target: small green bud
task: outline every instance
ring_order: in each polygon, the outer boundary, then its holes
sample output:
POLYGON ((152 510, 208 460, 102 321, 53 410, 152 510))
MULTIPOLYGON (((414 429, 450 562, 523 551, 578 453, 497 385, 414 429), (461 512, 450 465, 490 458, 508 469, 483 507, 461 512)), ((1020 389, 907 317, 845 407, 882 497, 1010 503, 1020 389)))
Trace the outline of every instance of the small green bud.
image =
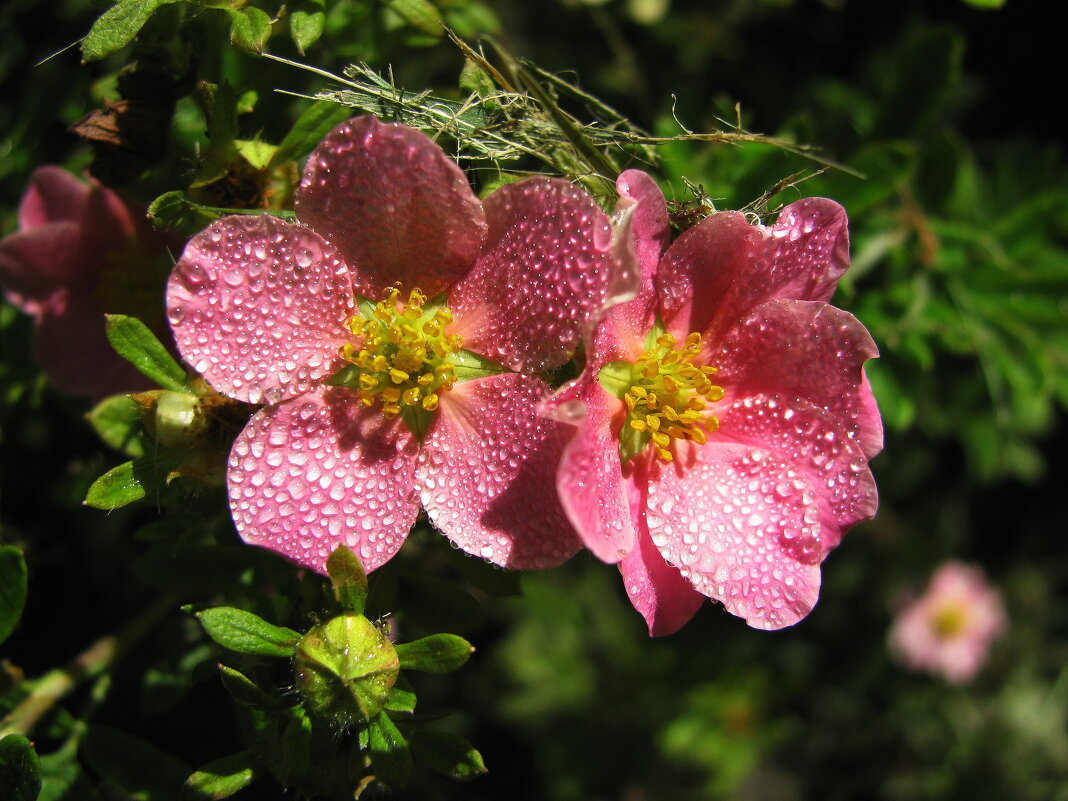
POLYGON ((343 726, 370 720, 382 710, 399 674, 400 660, 395 648, 383 632, 364 616, 351 613, 341 615, 311 628, 297 644, 295 658, 296 686, 303 696, 307 707, 317 715, 335 720, 343 726))

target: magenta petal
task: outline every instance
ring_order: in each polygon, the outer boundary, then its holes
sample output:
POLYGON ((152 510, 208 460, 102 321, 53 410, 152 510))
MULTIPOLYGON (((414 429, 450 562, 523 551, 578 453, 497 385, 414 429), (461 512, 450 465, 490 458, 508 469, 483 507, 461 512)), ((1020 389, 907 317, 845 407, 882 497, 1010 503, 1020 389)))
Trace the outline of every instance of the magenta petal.
POLYGON ((519 569, 547 568, 560 564, 582 547, 558 502, 555 490, 556 467, 569 432, 566 425, 541 417, 535 409, 549 391, 541 379, 517 374, 500 374, 463 383, 442 397, 439 413, 424 441, 418 465, 418 482, 423 505, 432 523, 460 548, 504 567, 519 569))
POLYGON ((414 487, 415 446, 410 432, 398 421, 388 421, 378 412, 363 409, 351 390, 332 388, 315 392, 258 411, 235 441, 229 458, 228 489, 232 514, 239 534, 246 542, 271 549, 300 564, 325 574, 325 561, 336 548, 344 544, 357 554, 367 571, 385 564, 400 548, 416 518, 419 509, 414 487))
POLYGON ((169 319, 182 357, 219 392, 253 403, 276 402, 305 392, 340 369, 339 347, 353 339, 347 325, 355 311, 349 272, 334 248, 305 226, 287 224, 269 215, 256 216, 230 216, 217 221, 190 242, 168 280, 166 301, 169 319))
POLYGON ((727 443, 681 451, 678 463, 661 467, 660 474, 649 481, 646 519, 651 539, 668 563, 676 565, 697 591, 724 604, 725 608, 755 628, 778 629, 795 624, 809 613, 817 601, 820 583, 819 548, 812 562, 796 560, 794 541, 819 541, 820 511, 813 487, 788 463, 765 450, 727 443))
POLYGON ((827 411, 845 428, 870 459, 882 448, 881 420, 862 370, 865 360, 878 356, 878 350, 866 328, 851 314, 822 302, 779 300, 761 304, 726 334, 718 351, 711 356, 711 363, 720 369, 715 381, 725 388, 729 398, 760 394, 802 399, 827 411))
POLYGON ((633 606, 646 620, 650 636, 664 636, 674 633, 690 620, 706 599, 693 586, 675 567, 669 567, 646 533, 639 537, 638 546, 621 561, 619 566, 627 593, 633 606))
POLYGON ((571 393, 564 392, 552 397, 553 407, 546 409, 557 419, 569 422, 577 427, 560 460, 556 483, 559 498, 572 524, 585 545, 597 558, 609 563, 618 562, 632 550, 636 538, 626 480, 622 474, 617 440, 613 433, 612 418, 623 411, 622 402, 609 396, 596 382, 590 382, 571 393))
MULTIPOLYGON (((794 398, 758 396, 739 399, 720 413, 721 426, 714 438, 744 444, 759 450, 768 450, 798 471, 812 491, 820 512, 819 536, 793 538, 785 549, 796 558, 805 562, 820 558, 839 543, 844 532, 852 525, 875 516, 878 504, 876 486, 863 451, 834 416, 821 409, 794 398)), ((797 488, 792 479, 785 483, 776 483, 774 489, 776 496, 787 497, 797 488)), ((711 443, 705 448, 716 448, 720 445, 711 443)))
POLYGON ((21 231, 60 221, 78 221, 82 217, 91 187, 62 168, 55 166, 44 166, 35 170, 31 176, 29 184, 20 202, 19 209, 19 224, 21 231))
POLYGON ((418 286, 432 298, 451 285, 469 270, 478 256, 486 231, 485 213, 462 171, 433 141, 418 131, 396 124, 384 124, 366 115, 342 123, 329 134, 309 157, 295 202, 298 217, 335 245, 358 275, 365 279, 375 296, 398 280, 406 292, 418 286))
POLYGON ((848 231, 845 211, 833 201, 812 197, 787 206, 772 227, 751 226, 739 212, 717 212, 683 233, 666 252, 657 277, 663 318, 672 332, 681 337, 692 331, 723 331, 759 304, 772 299, 829 300, 841 275, 848 269, 848 231))
POLYGON ((534 372, 564 364, 574 351, 584 330, 604 304, 612 274, 612 230, 608 219, 593 199, 576 186, 559 179, 535 178, 502 187, 485 199, 489 232, 486 246, 475 268, 450 292, 449 303, 456 317, 451 331, 464 337, 465 347, 520 372, 534 372))
POLYGON ((86 253, 82 232, 77 223, 66 221, 51 223, 35 228, 14 233, 0 240, 0 279, 6 290, 13 294, 20 306, 43 301, 59 288, 79 284, 85 287, 79 291, 89 292, 100 265, 86 253))

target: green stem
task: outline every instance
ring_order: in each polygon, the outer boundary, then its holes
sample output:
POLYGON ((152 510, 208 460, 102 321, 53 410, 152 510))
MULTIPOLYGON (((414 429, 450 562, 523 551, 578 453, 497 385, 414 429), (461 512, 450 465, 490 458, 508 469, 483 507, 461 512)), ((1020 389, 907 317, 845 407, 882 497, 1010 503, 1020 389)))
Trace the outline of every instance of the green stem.
POLYGON ((29 736, 35 726, 52 708, 56 703, 82 683, 109 672, 129 649, 148 633, 169 612, 175 608, 177 600, 170 596, 163 596, 146 608, 116 633, 101 638, 66 666, 53 669, 38 680, 29 695, 18 704, 0 723, 0 739, 13 733, 29 736))

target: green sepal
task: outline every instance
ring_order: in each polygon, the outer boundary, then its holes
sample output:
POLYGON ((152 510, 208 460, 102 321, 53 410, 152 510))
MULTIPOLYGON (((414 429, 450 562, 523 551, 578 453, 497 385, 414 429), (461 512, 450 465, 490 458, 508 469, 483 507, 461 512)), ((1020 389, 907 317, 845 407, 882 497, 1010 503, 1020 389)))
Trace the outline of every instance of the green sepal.
POLYGON ((241 672, 228 666, 220 664, 218 667, 220 679, 224 687, 237 702, 247 707, 266 710, 277 709, 280 705, 279 701, 261 688, 241 672))
POLYGON ((10 545, 0 547, 0 643, 4 642, 14 630, 22 614, 27 596, 28 586, 28 573, 24 556, 20 549, 10 545))
POLYGON ((225 7, 224 10, 230 15, 231 25, 230 37, 233 44, 245 50, 256 53, 262 53, 271 33, 272 18, 263 10, 251 5, 247 5, 241 8, 235 8, 225 7))
POLYGON ((0 740, 0 787, 3 791, 5 801, 36 801, 42 788, 42 778, 40 764, 33 746, 27 738, 19 734, 10 734, 0 740))
POLYGON ((289 21, 291 37, 299 52, 302 56, 306 49, 315 44, 321 36, 325 27, 326 16, 324 12, 325 8, 325 0, 291 0, 288 4, 290 15, 289 21))
POLYGON ((152 15, 161 6, 177 2, 179 0, 119 0, 116 4, 103 13, 93 24, 80 45, 83 61, 87 62, 99 60, 117 51, 131 42, 152 15))
POLYGON ((417 699, 415 691, 410 682, 404 675, 400 674, 389 694, 384 709, 395 712, 412 713, 416 709, 417 699))
POLYGON ((230 797, 250 784, 257 778, 261 771, 250 753, 243 751, 208 763, 189 776, 178 795, 176 801, 219 801, 230 797))
POLYGON ((271 167, 287 162, 300 159, 312 151, 330 130, 353 115, 353 110, 346 106, 333 102, 317 101, 304 111, 279 145, 272 159, 271 167))
POLYGON ((630 389, 633 383, 633 370, 634 366, 631 362, 623 361, 614 361, 603 366, 597 374, 598 383, 612 396, 622 400, 624 396, 630 389))
POLYGON ((411 771, 412 759, 406 740, 389 716, 384 711, 370 721, 368 727, 370 756, 377 778, 386 784, 395 787, 402 787, 406 784, 411 771))
POLYGON ((461 350, 456 354, 450 357, 449 362, 455 366, 456 383, 461 383, 472 380, 509 372, 507 368, 493 361, 471 351, 461 350))
POLYGON ((124 315, 110 314, 105 316, 107 338, 116 352, 128 361, 145 376, 162 387, 177 392, 188 392, 187 376, 184 370, 145 324, 136 318, 124 315))
POLYGON ((109 510, 120 508, 145 497, 152 491, 158 490, 166 484, 171 473, 181 465, 182 457, 170 449, 160 448, 157 452, 116 466, 94 481, 88 490, 84 503, 89 506, 100 509, 109 510))
POLYGON ((368 579, 360 560, 350 548, 341 545, 327 558, 326 567, 336 602, 343 610, 362 615, 364 610, 368 591, 368 579))
POLYGON ((468 659, 474 650, 470 643, 457 635, 444 633, 431 635, 409 643, 397 644, 396 649, 402 669, 410 669, 440 674, 453 672, 461 667, 468 659))
POLYGON ((361 371, 359 367, 354 364, 349 363, 345 365, 336 373, 324 380, 323 384, 354 389, 358 387, 358 381, 361 371))
POLYGON ((464 738, 456 734, 425 729, 420 729, 412 734, 409 744, 413 757, 433 770, 456 781, 468 781, 486 773, 487 769, 480 753, 464 738))
POLYGON ((402 420, 416 438, 417 442, 422 443, 437 411, 428 411, 420 407, 404 406, 402 408, 400 416, 402 420))
POLYGON ((88 418, 97 434, 105 444, 134 458, 144 456, 144 446, 141 437, 143 430, 139 406, 127 395, 114 395, 100 401, 88 414, 88 418))
POLYGON ((621 464, 625 464, 644 450, 651 443, 651 433, 647 431, 638 431, 625 423, 619 434, 619 441, 618 450, 621 464))
POLYGON ((233 607, 214 607, 196 614, 206 633, 218 644, 228 649, 239 653, 271 657, 290 657, 294 654, 296 644, 301 637, 300 633, 288 628, 273 625, 253 613, 233 607))

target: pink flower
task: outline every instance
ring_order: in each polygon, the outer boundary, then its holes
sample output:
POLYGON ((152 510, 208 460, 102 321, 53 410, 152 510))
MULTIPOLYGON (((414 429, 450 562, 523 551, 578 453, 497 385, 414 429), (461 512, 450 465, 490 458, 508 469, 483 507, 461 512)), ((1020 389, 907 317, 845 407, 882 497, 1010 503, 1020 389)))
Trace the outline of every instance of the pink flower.
POLYGON ((158 330, 164 327, 158 299, 166 275, 163 242, 151 231, 143 213, 100 184, 85 184, 57 166, 44 166, 34 172, 19 207, 19 231, 0 240, 0 278, 10 302, 35 318, 34 350, 50 381, 61 390, 99 398, 115 393, 149 388, 147 380, 113 351, 105 336, 104 312, 136 315, 158 330))
POLYGON ((986 662, 991 643, 1006 630, 1007 620, 1000 594, 988 585, 981 569, 953 561, 942 564, 935 572, 925 593, 901 609, 893 622, 889 637, 891 650, 909 668, 942 676, 950 683, 958 684, 970 680, 986 662))
POLYGON ((619 564, 630 599, 655 635, 671 633, 687 622, 707 595, 756 628, 779 629, 803 619, 817 602, 821 562, 850 526, 875 514, 878 496, 867 463, 882 447, 881 421, 861 364, 878 353, 868 333, 854 317, 826 303, 849 263, 846 217, 839 205, 824 199, 806 199, 784 208, 773 227, 751 225, 740 212, 715 213, 671 242, 664 197, 648 174, 629 170, 616 182, 624 206, 633 206, 634 247, 642 270, 635 300, 611 308, 593 334, 583 375, 544 404, 547 410, 577 426, 559 469, 558 488, 565 510, 587 547, 603 561, 619 564))
POLYGON ((423 506, 433 524, 462 549, 503 566, 526 569, 559 564, 581 547, 555 497, 554 472, 569 427, 540 417, 536 407, 550 389, 537 373, 566 363, 581 337, 581 326, 605 302, 612 246, 611 223, 590 197, 563 180, 533 179, 502 187, 480 202, 461 171, 427 136, 406 127, 360 116, 337 127, 309 158, 295 202, 300 225, 265 216, 231 216, 218 221, 192 240, 173 272, 166 292, 169 316, 182 355, 218 392, 251 403, 265 403, 233 444, 227 476, 232 514, 241 537, 320 571, 337 545, 351 546, 369 571, 388 561, 399 549, 423 506))

